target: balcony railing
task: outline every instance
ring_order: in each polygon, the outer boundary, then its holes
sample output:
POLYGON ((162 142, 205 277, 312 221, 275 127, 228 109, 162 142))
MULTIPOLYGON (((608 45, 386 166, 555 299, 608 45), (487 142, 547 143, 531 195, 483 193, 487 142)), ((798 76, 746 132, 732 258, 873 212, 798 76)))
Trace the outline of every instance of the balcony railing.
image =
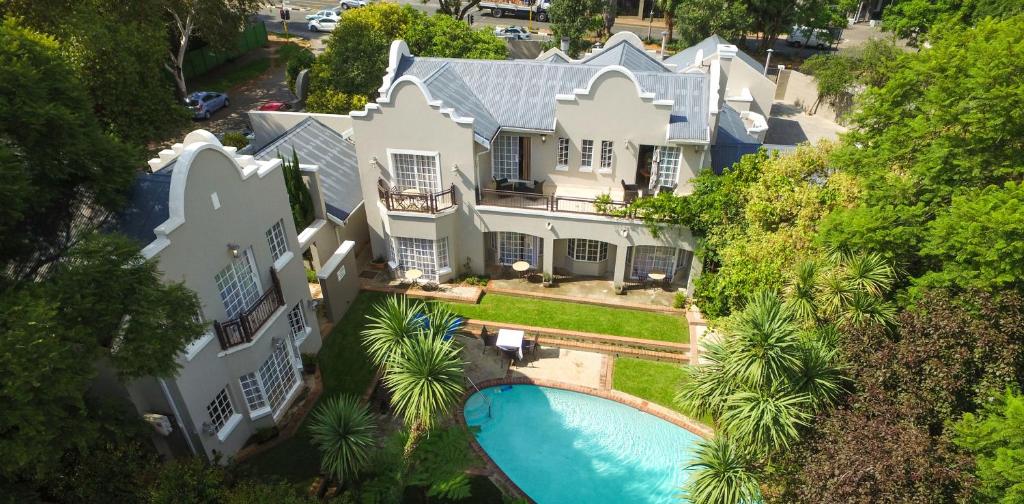
POLYGON ((402 211, 434 214, 452 208, 457 204, 454 185, 443 191, 432 193, 422 193, 415 189, 400 191, 387 185, 382 179, 378 181, 378 193, 380 200, 389 211, 402 211))
POLYGON ((279 280, 276 271, 271 269, 272 286, 259 297, 253 304, 234 319, 222 323, 214 321, 215 332, 223 350, 251 342, 256 334, 271 317, 276 310, 285 304, 279 280))
POLYGON ((479 189, 478 194, 478 205, 494 206, 567 213, 605 215, 629 206, 626 202, 610 200, 603 198, 586 198, 539 194, 526 192, 479 189))

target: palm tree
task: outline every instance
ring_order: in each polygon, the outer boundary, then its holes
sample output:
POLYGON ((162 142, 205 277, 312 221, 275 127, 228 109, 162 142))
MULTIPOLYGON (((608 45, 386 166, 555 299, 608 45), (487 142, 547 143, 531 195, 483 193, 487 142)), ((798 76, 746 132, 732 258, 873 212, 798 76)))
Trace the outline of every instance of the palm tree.
POLYGON ((758 292, 737 317, 726 340, 729 357, 725 363, 725 372, 748 387, 757 388, 786 379, 799 369, 800 343, 797 326, 794 322, 792 311, 774 294, 767 292, 758 292))
POLYGON ((672 42, 674 24, 675 10, 679 4, 679 0, 655 0, 655 5, 662 11, 666 24, 667 42, 672 42))
POLYGON ((724 365, 729 356, 725 346, 718 342, 706 341, 702 343, 701 364, 684 367, 684 377, 675 397, 675 401, 687 414, 696 418, 708 418, 717 419, 721 416, 727 399, 735 390, 736 385, 730 376, 726 373, 724 365))
POLYGON ((416 316, 424 312, 424 307, 422 302, 410 299, 404 296, 392 296, 375 305, 374 311, 369 317, 370 321, 362 332, 363 344, 372 363, 380 369, 385 369, 400 345, 404 340, 411 337, 423 328, 423 322, 416 316))
POLYGON ((357 476, 361 470, 365 468, 374 449, 377 427, 367 407, 356 397, 349 395, 342 395, 327 399, 314 413, 310 428, 312 441, 322 452, 321 467, 331 477, 343 484, 346 478, 357 476))
POLYGON ((810 416, 807 410, 810 400, 806 394, 790 392, 788 384, 780 383, 762 389, 736 392, 729 399, 721 420, 723 431, 752 452, 767 456, 789 448, 799 439, 800 428, 806 426, 810 416))
POLYGON ((817 301, 816 297, 817 291, 818 267, 814 260, 806 260, 799 263, 793 276, 786 285, 785 292, 787 303, 796 317, 804 322, 817 322, 817 301))
POLYGON ((721 435, 699 442, 696 451, 696 461, 686 468, 694 470, 684 490, 685 495, 691 504, 752 504, 762 502, 760 490, 755 474, 750 470, 750 459, 728 436, 721 435))
POLYGON ((831 343, 818 340, 809 340, 804 343, 801 358, 800 372, 793 378, 793 389, 799 393, 806 394, 810 402, 811 409, 816 412, 821 411, 838 400, 843 391, 846 378, 843 374, 843 366, 838 364, 838 350, 831 343))
POLYGON ((402 342, 385 372, 384 381, 392 395, 392 405, 411 429, 405 452, 406 458, 410 456, 420 436, 434 427, 439 418, 448 413, 464 392, 463 363, 451 341, 447 341, 422 333, 402 342))

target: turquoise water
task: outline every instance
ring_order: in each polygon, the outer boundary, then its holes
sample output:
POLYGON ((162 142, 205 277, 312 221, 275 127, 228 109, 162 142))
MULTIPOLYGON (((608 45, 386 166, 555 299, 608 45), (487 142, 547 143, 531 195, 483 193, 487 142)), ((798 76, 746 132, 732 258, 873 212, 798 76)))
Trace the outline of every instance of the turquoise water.
POLYGON ((468 425, 479 427, 475 438, 498 466, 528 495, 540 504, 583 503, 680 503, 679 492, 688 475, 683 470, 699 437, 688 431, 656 417, 617 402, 571 391, 528 385, 486 388, 467 399, 464 410, 468 425))

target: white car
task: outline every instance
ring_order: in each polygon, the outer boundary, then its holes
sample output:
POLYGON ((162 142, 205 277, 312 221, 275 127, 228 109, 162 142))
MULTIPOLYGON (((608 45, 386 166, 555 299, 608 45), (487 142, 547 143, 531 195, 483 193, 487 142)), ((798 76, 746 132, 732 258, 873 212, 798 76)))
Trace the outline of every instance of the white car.
POLYGON ((819 49, 825 49, 830 45, 829 38, 829 34, 826 30, 820 29, 811 29, 799 26, 794 26, 788 35, 787 44, 793 47, 811 47, 819 49))
POLYGON ((321 10, 311 15, 307 15, 306 18, 307 21, 311 21, 318 18, 332 18, 336 19, 340 16, 338 12, 339 8, 329 9, 321 10))
POLYGON ((366 0, 340 0, 340 8, 344 10, 351 9, 349 8, 354 8, 366 6, 369 2, 366 0))
POLYGON ((530 34, 526 29, 515 26, 511 26, 507 27, 499 27, 494 29, 494 35, 500 38, 507 38, 513 40, 525 40, 530 38, 530 34))
POLYGON ((308 24, 308 30, 312 32, 332 32, 336 28, 340 18, 321 17, 323 18, 313 18, 308 24))

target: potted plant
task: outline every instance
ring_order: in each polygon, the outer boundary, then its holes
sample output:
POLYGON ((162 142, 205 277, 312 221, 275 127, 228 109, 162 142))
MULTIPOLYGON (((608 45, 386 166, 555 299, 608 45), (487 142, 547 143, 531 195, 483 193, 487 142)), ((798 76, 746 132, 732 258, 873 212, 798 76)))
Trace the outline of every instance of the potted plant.
POLYGON ((552 274, 548 272, 544 272, 542 275, 542 283, 543 287, 549 288, 554 286, 554 278, 552 274))
POLYGON ((624 295, 626 292, 625 285, 621 282, 616 282, 613 284, 614 292, 618 295, 624 295))
POLYGON ((386 263, 386 259, 382 256, 378 256, 371 260, 370 267, 373 269, 381 271, 385 269, 386 263))
POLYGON ((316 372, 318 358, 317 354, 309 353, 302 353, 301 358, 303 366, 303 369, 306 374, 312 374, 316 372))

